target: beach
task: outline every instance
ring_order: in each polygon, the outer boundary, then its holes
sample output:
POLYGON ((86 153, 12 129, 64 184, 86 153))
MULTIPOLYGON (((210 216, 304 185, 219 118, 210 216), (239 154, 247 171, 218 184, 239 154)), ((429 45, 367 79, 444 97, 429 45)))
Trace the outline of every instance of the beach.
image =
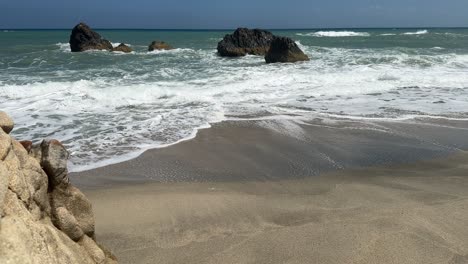
POLYGON ((71 30, 9 30, 0 32, 0 125, 3 131, 0 174, 8 175, 0 185, 0 250, 8 248, 7 260, 14 263, 41 258, 52 263, 258 263, 353 263, 468 264, 468 88, 468 28, 410 28, 286 29, 268 30, 239 28, 234 30, 100 29, 80 22, 71 30))
POLYGON ((468 183, 467 121, 440 119, 420 119, 395 122, 360 120, 273 120, 231 121, 214 124, 211 128, 200 130, 194 139, 163 148, 150 150, 133 160, 70 175, 72 182, 83 190, 94 206, 96 221, 96 234, 99 241, 113 251, 122 263, 462 263, 468 262, 468 183))

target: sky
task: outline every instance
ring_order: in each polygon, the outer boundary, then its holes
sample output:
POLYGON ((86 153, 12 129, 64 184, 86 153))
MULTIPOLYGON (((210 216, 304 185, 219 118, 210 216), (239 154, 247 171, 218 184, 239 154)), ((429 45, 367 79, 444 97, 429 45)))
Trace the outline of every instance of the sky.
POLYGON ((242 26, 274 29, 287 28, 348 28, 371 27, 468 27, 468 0, 241 0, 233 1, 211 0, 171 0, 167 1, 153 0, 80 0, 76 1, 64 0, 0 0, 0 28, 6 29, 19 28, 70 28, 79 22, 85 22, 95 28, 137 28, 160 29, 230 29, 242 26))

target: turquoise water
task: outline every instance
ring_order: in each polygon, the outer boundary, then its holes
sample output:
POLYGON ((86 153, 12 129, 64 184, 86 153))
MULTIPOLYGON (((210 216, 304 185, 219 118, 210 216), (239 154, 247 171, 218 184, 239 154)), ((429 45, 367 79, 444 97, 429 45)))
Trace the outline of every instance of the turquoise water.
POLYGON ((308 63, 265 65, 263 57, 251 56, 235 59, 216 56, 216 45, 228 31, 98 30, 100 34, 115 44, 129 43, 135 52, 126 54, 97 51, 81 53, 71 53, 68 46, 69 30, 14 31, 0 31, 0 109, 8 111, 17 122, 15 136, 24 139, 52 137, 62 140, 72 151, 71 166, 73 170, 82 170, 130 158, 149 148, 165 146, 192 137, 199 127, 208 127, 210 123, 233 119, 285 118, 298 120, 316 118, 348 118, 394 120, 411 120, 417 117, 468 119, 468 29, 371 29, 300 30, 272 31, 276 34, 292 37, 312 59, 308 63), (177 49, 170 51, 148 52, 147 47, 152 40, 165 40, 177 49))

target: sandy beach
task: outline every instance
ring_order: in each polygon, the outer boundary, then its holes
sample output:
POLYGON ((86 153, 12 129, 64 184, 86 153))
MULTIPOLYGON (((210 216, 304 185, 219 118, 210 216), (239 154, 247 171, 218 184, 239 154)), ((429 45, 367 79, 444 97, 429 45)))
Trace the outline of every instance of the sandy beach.
POLYGON ((225 122, 200 132, 195 139, 166 148, 151 150, 134 160, 72 175, 72 180, 82 188, 93 204, 96 217, 98 239, 115 253, 122 263, 450 263, 468 263, 468 160, 466 123, 459 121, 374 122, 340 121, 324 123, 320 120, 305 122, 271 121, 225 122))

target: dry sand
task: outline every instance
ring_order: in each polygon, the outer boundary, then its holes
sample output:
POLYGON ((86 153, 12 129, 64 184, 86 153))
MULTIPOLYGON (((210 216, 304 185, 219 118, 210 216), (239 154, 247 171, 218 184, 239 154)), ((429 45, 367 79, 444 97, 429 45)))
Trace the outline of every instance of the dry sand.
POLYGON ((463 124, 452 124, 448 127, 428 125, 384 124, 392 130, 364 130, 341 124, 332 127, 303 125, 287 132, 262 126, 224 124, 201 132, 196 139, 164 149, 149 151, 139 158, 128 162, 74 175, 74 181, 86 189, 86 193, 93 203, 96 217, 98 239, 116 253, 122 263, 357 263, 454 263, 464 264, 468 262, 468 153, 464 151, 467 132, 463 124))

